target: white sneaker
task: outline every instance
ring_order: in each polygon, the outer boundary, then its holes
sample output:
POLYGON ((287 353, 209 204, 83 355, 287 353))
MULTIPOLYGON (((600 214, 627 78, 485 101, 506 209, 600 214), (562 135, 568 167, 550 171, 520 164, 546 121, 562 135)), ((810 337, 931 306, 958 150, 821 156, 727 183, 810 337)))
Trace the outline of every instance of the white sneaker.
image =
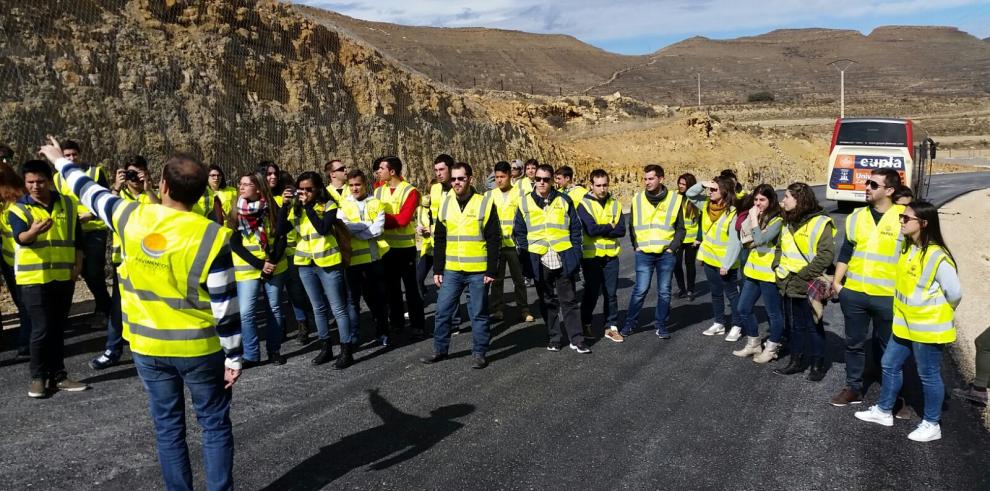
POLYGON ((710 336, 721 335, 725 333, 725 326, 717 322, 701 333, 706 336, 710 336))
POLYGON ((733 326, 729 332, 729 333, 725 338, 725 342, 735 342, 739 340, 742 334, 742 328, 738 326, 733 326))
POLYGON ((937 423, 932 423, 923 420, 908 436, 908 439, 918 442, 928 442, 941 439, 940 425, 937 423))
POLYGON ((889 412, 885 412, 876 405, 872 405, 867 410, 855 412, 855 417, 863 421, 874 423, 889 427, 893 426, 893 415, 889 412))

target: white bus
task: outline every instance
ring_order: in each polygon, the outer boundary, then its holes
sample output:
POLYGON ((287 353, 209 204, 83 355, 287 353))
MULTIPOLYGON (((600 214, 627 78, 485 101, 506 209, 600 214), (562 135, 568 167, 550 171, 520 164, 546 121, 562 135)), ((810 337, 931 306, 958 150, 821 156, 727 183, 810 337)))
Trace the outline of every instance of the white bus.
POLYGON ((935 145, 925 130, 906 119, 882 118, 840 118, 835 121, 828 163, 830 174, 826 194, 827 199, 837 201, 839 211, 849 211, 858 204, 865 203, 865 183, 874 168, 893 168, 901 174, 902 182, 913 190, 916 198, 920 199, 926 196, 930 175, 930 163, 935 155, 935 145))

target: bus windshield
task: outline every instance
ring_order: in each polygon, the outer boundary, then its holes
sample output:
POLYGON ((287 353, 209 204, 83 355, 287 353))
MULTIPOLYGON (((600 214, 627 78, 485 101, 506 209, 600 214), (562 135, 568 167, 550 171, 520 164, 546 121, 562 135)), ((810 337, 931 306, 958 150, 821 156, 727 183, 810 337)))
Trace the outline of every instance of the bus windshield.
POLYGON ((910 147, 907 137, 906 125, 880 121, 859 121, 857 122, 844 122, 840 125, 836 145, 891 147, 910 147))

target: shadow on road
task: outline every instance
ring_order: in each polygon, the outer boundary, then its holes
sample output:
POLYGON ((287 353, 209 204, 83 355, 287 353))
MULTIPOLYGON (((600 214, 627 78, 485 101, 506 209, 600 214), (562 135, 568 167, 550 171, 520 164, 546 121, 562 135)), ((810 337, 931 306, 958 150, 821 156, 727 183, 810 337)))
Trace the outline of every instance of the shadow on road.
POLYGON ((432 447, 465 425, 454 420, 474 412, 475 406, 468 404, 457 404, 440 407, 432 411, 428 417, 421 417, 403 412, 384 399, 377 390, 369 391, 369 402, 373 411, 382 421, 381 425, 346 436, 336 442, 321 448, 319 452, 298 464, 282 476, 263 489, 270 490, 313 490, 320 489, 352 470, 368 466, 369 470, 382 470, 411 459, 432 447))

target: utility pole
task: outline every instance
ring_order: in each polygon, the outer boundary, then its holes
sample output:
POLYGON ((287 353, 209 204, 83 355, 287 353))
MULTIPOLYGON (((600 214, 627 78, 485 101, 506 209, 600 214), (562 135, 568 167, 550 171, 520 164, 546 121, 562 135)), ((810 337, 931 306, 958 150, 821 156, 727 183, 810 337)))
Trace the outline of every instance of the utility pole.
POLYGON ((857 63, 856 61, 849 59, 842 59, 833 61, 828 64, 840 72, 840 118, 844 118, 844 102, 845 98, 844 83, 844 73, 851 65, 857 63))
POLYGON ((700 71, 697 75, 697 97, 699 109, 702 105, 701 98, 701 82, 700 71))

